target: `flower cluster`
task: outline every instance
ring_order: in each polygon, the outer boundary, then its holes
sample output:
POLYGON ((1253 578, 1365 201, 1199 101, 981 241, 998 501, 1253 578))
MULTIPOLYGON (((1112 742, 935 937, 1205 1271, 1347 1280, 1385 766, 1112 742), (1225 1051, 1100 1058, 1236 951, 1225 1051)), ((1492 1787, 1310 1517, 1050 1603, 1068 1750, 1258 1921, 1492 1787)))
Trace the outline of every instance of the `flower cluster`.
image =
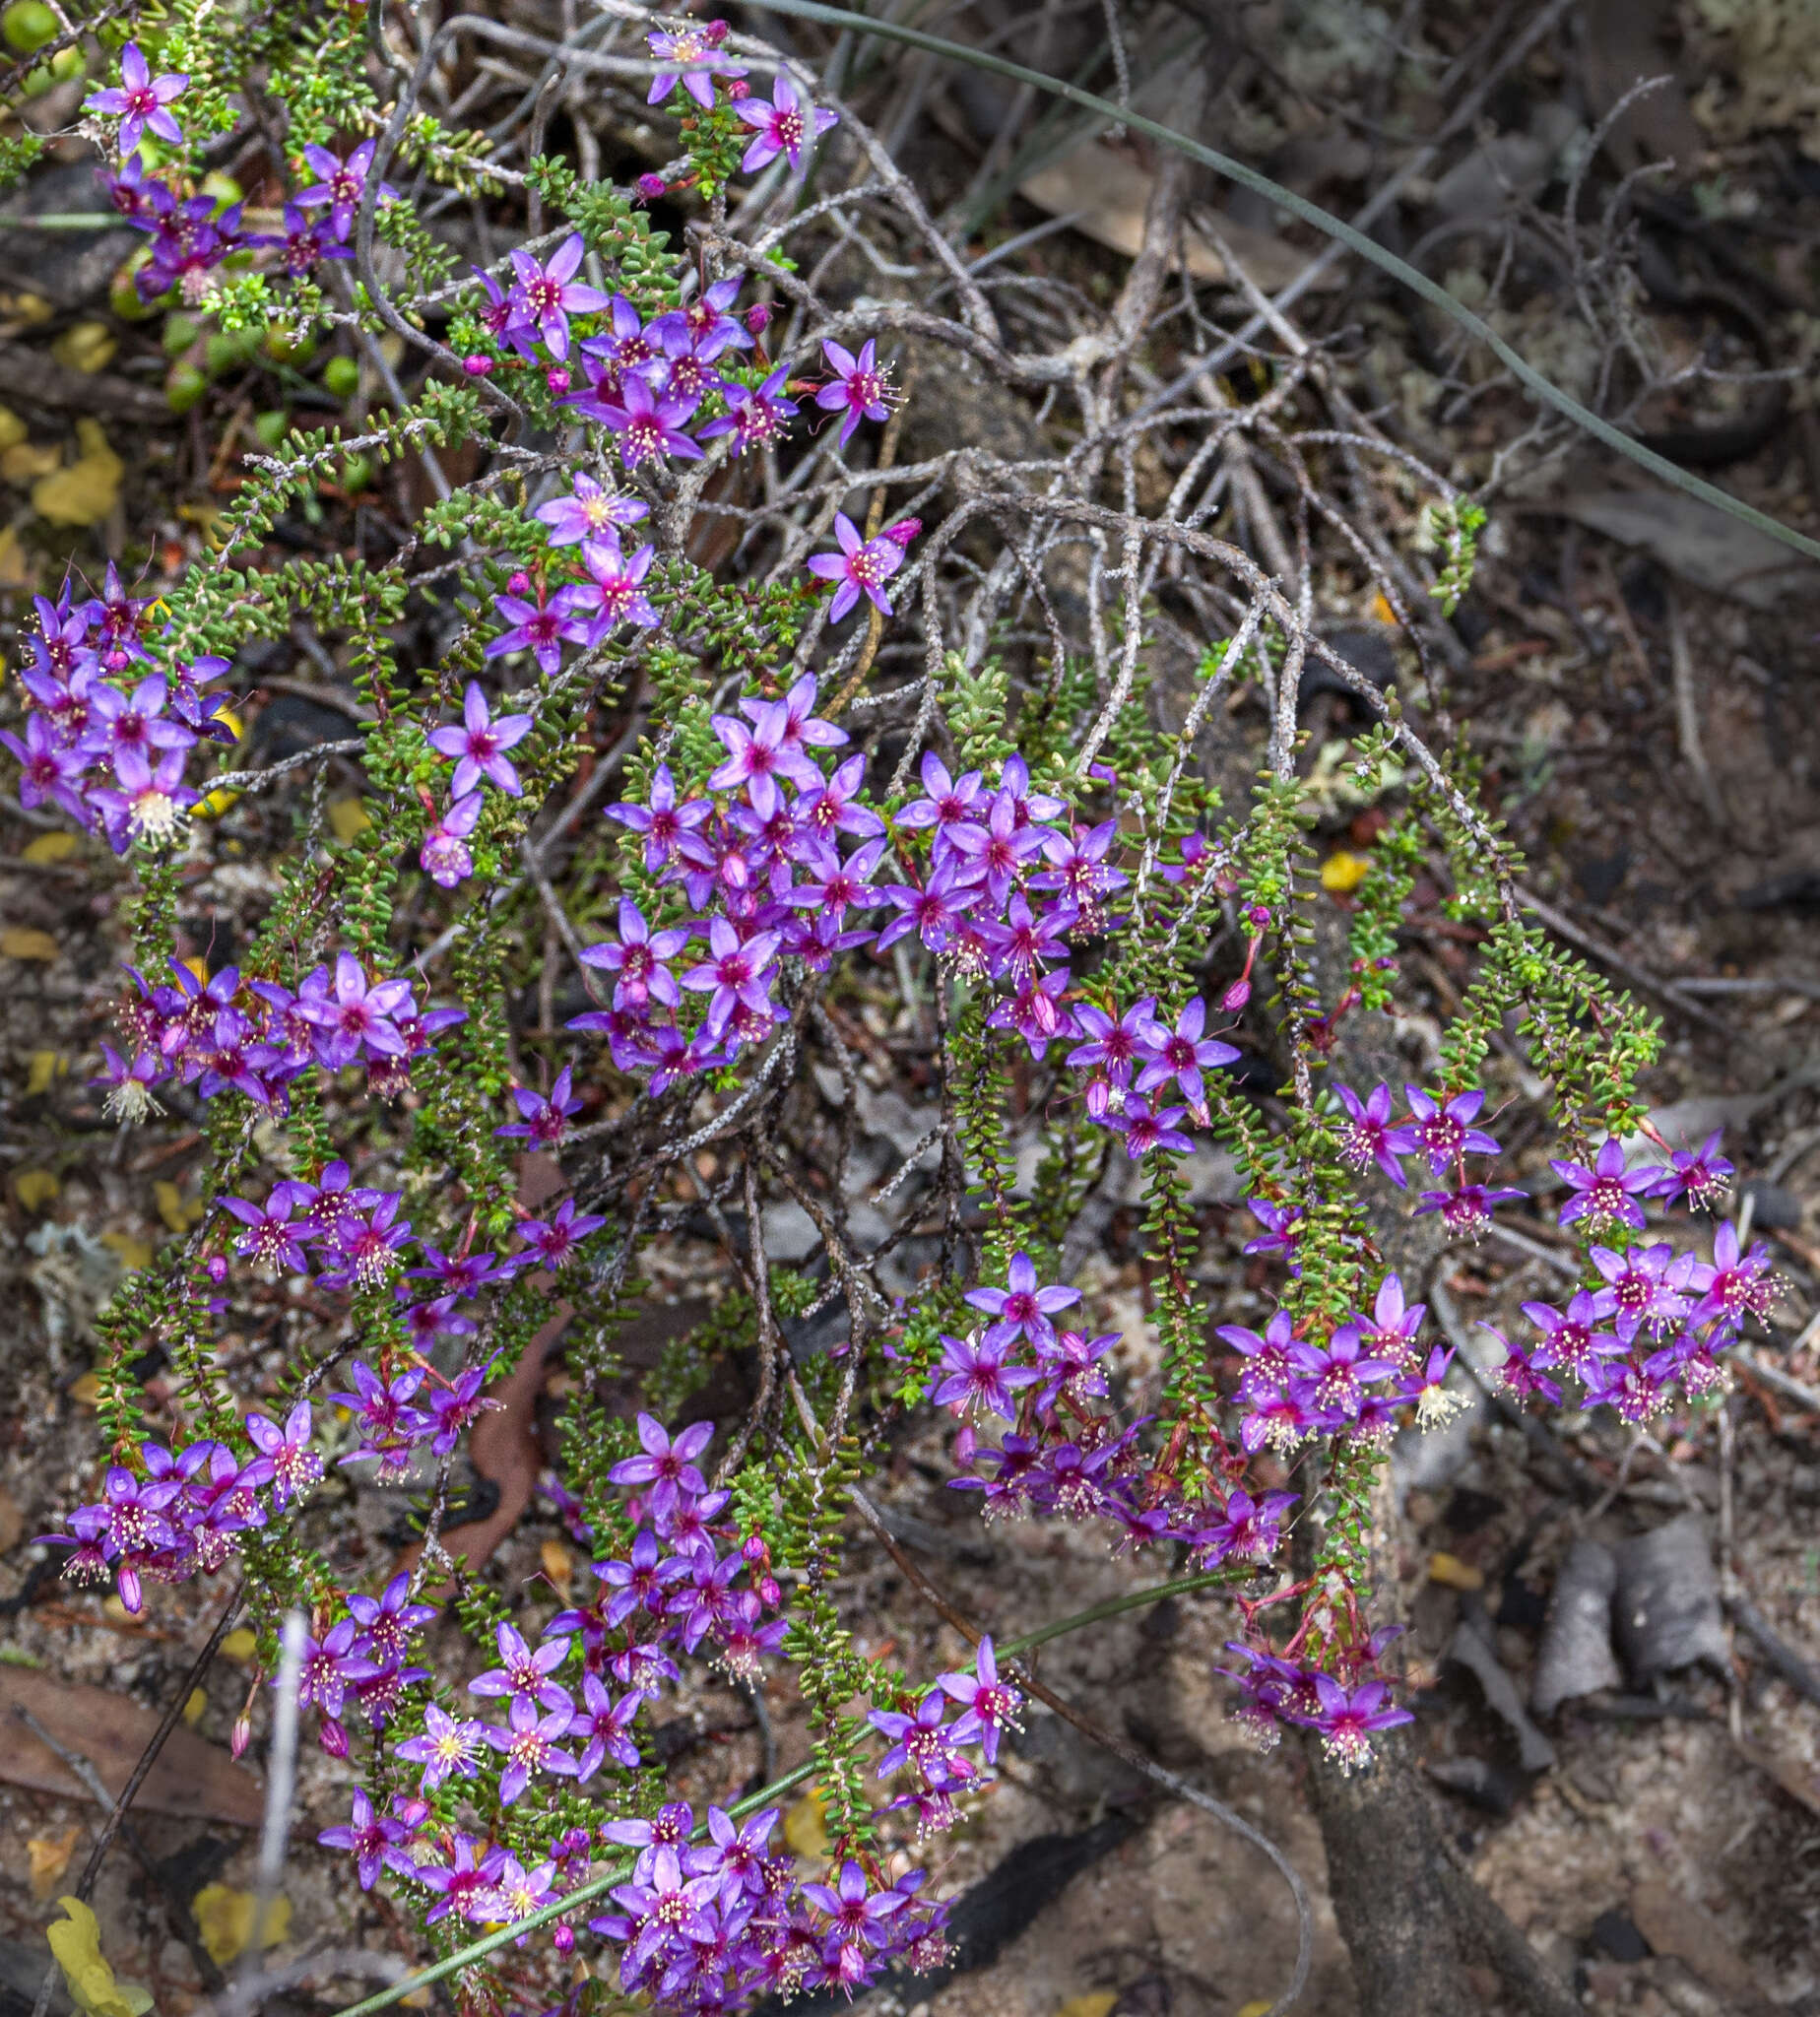
POLYGON ((29 705, 24 739, 0 730, 0 739, 21 764, 20 802, 29 809, 54 803, 87 830, 101 829, 116 854, 125 854, 135 841, 165 842, 200 796, 184 784, 188 752, 203 739, 231 744, 236 734, 224 695, 204 690, 230 669, 228 660, 207 656, 159 665, 148 643, 155 630, 152 600, 128 596, 111 561, 101 595, 79 600, 67 578, 57 599, 35 598, 36 628, 26 636, 33 663, 19 672, 29 705))
MULTIPOLYGON (((174 174, 149 173, 141 145, 147 136, 176 151, 186 147, 185 135, 170 108, 191 82, 184 72, 153 76, 138 44, 129 40, 120 51, 120 85, 90 94, 85 110, 120 121, 114 141, 121 166, 106 177, 112 205, 130 225, 150 235, 148 254, 133 276, 140 298, 148 303, 175 291, 190 307, 206 303, 213 284, 209 276, 232 257, 276 249, 280 271, 292 280, 304 279, 322 259, 351 259, 350 240, 376 145, 368 139, 344 158, 321 146, 305 146, 298 163, 299 175, 315 177, 284 204, 281 233, 254 232, 243 228, 243 205, 206 192, 188 194, 174 174)), ((398 192, 382 184, 381 197, 394 200, 398 192)))
MULTIPOLYGON (((449 1793, 512 1809, 543 1780, 584 1786, 609 1763, 627 1774, 640 1768, 639 1717, 704 1646, 731 1674, 750 1679, 783 1640, 782 1598, 762 1542, 728 1524, 729 1492, 710 1488, 699 1466, 713 1431, 701 1422, 671 1435, 653 1416, 638 1416, 639 1453, 616 1464, 611 1475, 628 1493, 629 1538, 620 1554, 594 1562, 594 1597, 552 1616, 534 1644, 508 1623, 496 1627, 497 1665, 468 1680, 468 1695, 503 1713, 499 1723, 408 1698, 425 1670, 406 1664, 410 1635, 431 1616, 398 1577, 379 1599, 360 1597, 305 1649, 302 1697, 319 1710, 326 1746, 345 1750, 344 1704, 358 1699, 381 1731, 395 1713, 422 1726, 389 1746, 415 1777, 382 1813, 363 1789, 356 1792, 352 1819, 319 1839, 352 1854, 363 1888, 387 1870, 432 1894, 426 1918, 511 1923, 574 1891, 594 1874, 593 1854, 636 1852, 628 1880, 611 1886, 611 1909, 589 1920, 589 1929, 618 1949, 621 1989, 686 2012, 728 2009, 758 1994, 828 1984, 852 1992, 899 1957, 926 1964, 941 1954, 943 1910, 920 1903, 921 1870, 886 1883, 870 1858, 848 1857, 828 1882, 802 1881, 791 1856, 772 1847, 776 1808, 739 1820, 711 1806, 700 1828, 688 1804, 668 1802, 650 1819, 608 1820, 596 1833, 561 1828, 537 1862, 488 1833, 450 1822, 449 1793)), ((966 1748, 991 1756, 1017 1711, 1017 1691, 1000 1680, 989 1640, 973 1672, 942 1674, 918 1717, 874 1713, 874 1726, 896 1741, 878 1763, 881 1777, 913 1763, 926 1795, 981 1777, 966 1748), (942 1728, 948 1704, 962 1713, 942 1728)), ((564 1919, 554 1929, 559 1952, 573 1946, 574 1927, 564 1919)))
POLYGON ((393 1097, 409 1086, 411 1064, 429 1049, 437 1033, 465 1019, 465 1010, 451 1007, 420 1010, 409 980, 373 980, 356 954, 344 951, 306 975, 294 991, 274 980, 246 981, 231 964, 206 978, 185 960, 169 959, 170 982, 154 985, 135 969, 127 969, 136 989, 121 1010, 131 1055, 102 1044, 109 1112, 124 1120, 142 1119, 152 1103, 153 1088, 169 1081, 193 1086, 205 1101, 230 1088, 270 1111, 286 1111, 289 1087, 313 1066, 332 1073, 352 1065, 363 1065, 372 1090, 393 1097))

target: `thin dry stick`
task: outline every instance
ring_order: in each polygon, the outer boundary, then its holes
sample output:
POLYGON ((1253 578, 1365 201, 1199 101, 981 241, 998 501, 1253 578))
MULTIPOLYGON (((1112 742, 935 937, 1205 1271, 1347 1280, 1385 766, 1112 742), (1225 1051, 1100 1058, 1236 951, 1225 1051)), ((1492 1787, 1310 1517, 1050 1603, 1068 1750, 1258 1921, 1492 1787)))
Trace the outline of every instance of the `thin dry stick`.
MULTIPOLYGON (((178 1688, 166 1712, 109 1812, 73 1893, 84 1903, 90 1898, 106 1856, 125 1822, 130 1807, 178 1722, 185 1707, 241 1611, 243 1593, 238 1589, 229 1597, 210 1637, 178 1688)), ((32 2017, 45 2017, 60 1972, 54 1965, 42 1979, 32 2008, 32 2017)))
MULTIPOLYGON (((1264 2017, 1278 2017, 1299 1999, 1312 1966, 1313 1913, 1306 1885, 1281 1849, 1230 1807, 1154 1762, 1146 1754, 1081 1713, 1035 1677, 1026 1662, 1018 1663, 1018 1684, 1092 1742, 1170 1793, 1207 1813, 1260 1850, 1273 1863, 1292 1894, 1298 1920, 1297 1955, 1289 1986, 1267 2010, 1264 2017)), ((894 1540, 877 1508, 856 1488, 849 1496, 864 1522, 929 1605, 976 1647, 983 1636, 978 1627, 957 1610, 894 1540)))
POLYGON ((1704 748, 1691 650, 1678 599, 1669 591, 1668 604, 1672 677, 1680 753, 1691 769, 1713 827, 1723 833, 1731 823, 1704 748))
POLYGON ((257 1871, 252 1928, 240 1977, 241 1985, 249 1985, 263 1974, 266 1934, 271 1908, 283 1880, 292 1803, 294 1790, 302 1664, 307 1636, 307 1621, 301 1610, 292 1610, 284 1620, 273 1732, 268 1760, 267 1791, 257 1871))

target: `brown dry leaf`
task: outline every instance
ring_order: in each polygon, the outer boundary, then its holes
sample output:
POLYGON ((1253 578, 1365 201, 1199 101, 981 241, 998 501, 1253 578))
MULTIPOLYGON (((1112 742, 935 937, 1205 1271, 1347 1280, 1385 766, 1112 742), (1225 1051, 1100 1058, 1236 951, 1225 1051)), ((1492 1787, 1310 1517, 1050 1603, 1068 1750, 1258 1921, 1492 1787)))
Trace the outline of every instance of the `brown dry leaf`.
MULTIPOLYGON (((190 1902, 202 1943, 218 1967, 224 1967, 243 1953, 253 1941, 257 1897, 251 1892, 238 1890, 218 1882, 202 1888, 190 1902)), ((290 1900, 281 1893, 271 1899, 261 1933, 260 1946, 267 1949, 288 1939, 292 1907, 290 1900)))
POLYGON ((0 452, 0 478, 11 484, 22 487, 57 470, 61 463, 61 452, 56 446, 19 441, 0 452))
POLYGON ((0 1488, 0 1556, 8 1553, 22 1538, 25 1529, 25 1515, 17 1500, 4 1488, 0 1488))
POLYGON ((82 1832, 79 1824, 73 1824, 57 1837, 29 1837, 26 1844, 29 1861, 29 1880, 33 1897, 40 1902, 48 1900, 61 1882, 71 1860, 75 1845, 82 1832))
MULTIPOLYGON (((24 1708, 61 1744, 89 1761, 111 1796, 118 1797, 162 1717, 129 1697, 99 1687, 66 1682, 52 1675, 0 1667, 0 1725, 9 1731, 8 1741, 0 1746, 0 1780, 81 1801, 95 1797, 63 1761, 21 1723, 13 1712, 24 1708)), ((180 1727, 171 1733, 136 1797, 139 1808, 189 1818, 204 1818, 250 1829, 260 1826, 264 1804, 260 1780, 220 1747, 180 1727)))
POLYGON ((54 1079, 67 1074, 69 1069, 69 1059, 53 1050, 39 1050, 30 1054, 28 1062, 27 1097, 36 1096, 48 1090, 54 1079))
POLYGON ((73 1382, 69 1391, 71 1399, 82 1406, 92 1408, 98 1406, 101 1394, 101 1385, 98 1373, 90 1369, 73 1382))
POLYGON ((0 405, 0 453, 28 439, 29 430, 25 422, 9 408, 0 405))
POLYGON ((91 320, 74 324, 57 338, 50 347, 53 358, 68 369, 87 375, 98 372, 111 360, 118 347, 117 339, 103 322, 91 320))
POLYGON ((62 862, 75 853, 78 844, 76 835, 68 830, 57 830, 40 834, 31 841, 22 851, 21 860, 30 865, 38 866, 62 862))
POLYGON ((1108 2017, 1119 2002, 1117 1991, 1093 1991, 1072 1996, 1062 2003, 1056 2013, 1056 2017, 1108 2017))
POLYGON ((788 1846, 798 1854, 812 1861, 825 1860, 829 1853, 830 1843, 826 1827, 826 1819, 819 1789, 812 1789, 786 1810, 783 1820, 783 1833, 788 1846))
POLYGON ((35 567, 26 553, 17 527, 10 525, 0 529, 0 591, 21 591, 34 588, 37 578, 35 567))
POLYGON ((243 1663, 253 1659, 257 1649, 257 1636, 250 1628, 240 1627, 230 1632, 223 1642, 221 1650, 224 1657, 236 1662, 243 1663))
POLYGON ((155 1201, 160 1217, 168 1230, 181 1236, 204 1217, 205 1207, 200 1201, 184 1200, 178 1185, 167 1180, 159 1180, 154 1185, 155 1201))
POLYGON ((373 822, 362 802, 358 796, 332 801, 327 808, 328 821, 337 838, 345 843, 351 842, 373 822))
POLYGON ((111 447, 99 423, 87 417, 75 423, 84 454, 73 466, 42 478, 32 488, 32 509, 52 524, 83 527, 96 525, 111 511, 117 501, 125 465, 111 447))
MULTIPOLYGON (((1018 195, 1052 216, 1073 216, 1073 228, 1096 242, 1133 259, 1142 249, 1145 213, 1156 176, 1127 155, 1103 143, 1090 140, 1038 169, 1018 186, 1018 195)), ((1312 257, 1276 237, 1222 217, 1213 223, 1251 278, 1268 291, 1276 292, 1298 276, 1312 257)), ((1190 277, 1201 282, 1227 279, 1224 263, 1211 246, 1189 227, 1183 231, 1190 277)), ((1336 266, 1319 285, 1337 286, 1344 277, 1336 266)))
POLYGON ((1673 1956, 1728 2000, 1753 2002, 1763 1993, 1754 1973, 1714 1918, 1691 1899, 1662 1882, 1651 1881, 1634 1886, 1630 1916, 1654 1952, 1673 1956))
POLYGON ((19 961, 52 962, 58 958, 60 949, 55 939, 44 931, 31 928, 17 927, 0 931, 0 954, 19 961))
POLYGON ((548 1538, 541 1544, 540 1557, 544 1572, 562 1598, 567 1599, 574 1571, 574 1559, 570 1550, 560 1541, 553 1538, 548 1538))
POLYGON ((115 1231, 101 1234, 98 1243, 115 1253, 128 1272, 139 1269, 149 1265, 153 1257, 153 1248, 149 1243, 127 1233, 115 1231))
POLYGON ((1783 1789, 1816 1815, 1820 1815, 1820 1773, 1790 1757, 1756 1744, 1747 1739, 1739 1739, 1736 1746, 1741 1755, 1778 1784, 1783 1789))
POLYGON ((18 1171, 12 1181, 15 1194, 22 1207, 29 1211, 42 1210, 56 1199, 60 1191, 60 1181, 54 1172, 38 1168, 18 1171))
POLYGON ((1431 1558, 1428 1567, 1428 1580, 1462 1592, 1475 1592, 1483 1589, 1485 1581, 1483 1572, 1475 1567, 1447 1552, 1436 1552, 1431 1558))

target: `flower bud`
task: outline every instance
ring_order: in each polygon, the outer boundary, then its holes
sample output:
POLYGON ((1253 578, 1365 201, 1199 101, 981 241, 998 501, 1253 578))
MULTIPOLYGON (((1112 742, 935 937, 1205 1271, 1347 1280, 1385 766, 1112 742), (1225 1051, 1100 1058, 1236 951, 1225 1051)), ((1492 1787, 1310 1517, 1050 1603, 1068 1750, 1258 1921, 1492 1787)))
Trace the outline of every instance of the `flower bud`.
POLYGON ((763 1562, 768 1558, 768 1549, 762 1535, 755 1532, 747 1537, 742 1544, 741 1552, 743 1559, 749 1563, 763 1562))
POLYGON ((227 1281, 228 1272, 228 1263, 224 1255, 211 1256, 205 1265, 205 1269, 211 1282, 219 1287, 227 1281))
POLYGON ((1085 1106, 1088 1117, 1097 1122, 1103 1121, 1110 1108, 1110 1087, 1107 1080, 1097 1076, 1089 1081, 1085 1094, 1085 1106))
POLYGON ((730 24, 724 19, 717 18, 706 24, 702 31, 702 40, 707 47, 712 48, 720 46, 726 39, 730 32, 730 24))
POLYGON ((782 1592, 775 1578, 767 1574, 759 1579, 757 1585, 757 1593, 761 1601, 767 1608, 778 1609, 782 1607, 782 1592))
POLYGON ((645 201, 653 201, 663 196, 666 192, 667 186, 662 176, 651 171, 638 176, 635 186, 638 194, 645 201))
POLYGON ((428 1802, 420 1796, 400 1793, 394 1796, 392 1803, 394 1814, 408 1826, 416 1828, 428 1816, 431 1810, 428 1802))
POLYGON ((349 1751, 349 1737, 345 1726, 335 1718, 323 1718, 318 1734, 318 1739, 321 1749, 328 1755, 337 1759, 347 1758, 349 1751))
POLYGON ((1221 1010, 1230 1013, 1235 1013, 1244 1008, 1249 1001, 1251 993, 1251 982, 1247 979, 1241 979, 1234 982, 1221 998, 1221 1010))
POLYGON ((495 361, 488 356, 482 354, 473 354, 463 359, 463 368, 467 374, 474 377, 484 377, 491 373, 495 361))
POLYGON ((1262 931, 1271 924, 1271 913, 1266 905, 1254 904, 1247 907, 1243 914, 1248 922, 1256 929, 1262 931))
POLYGON ((234 1760, 239 1760, 250 1742, 251 1728, 250 1715, 244 1712, 234 1722, 230 1734, 230 1757, 234 1760))
POLYGON ((564 366, 551 365, 546 372, 547 383, 551 392, 558 397, 567 392, 571 382, 570 374, 564 366))
POLYGON ((566 1958, 573 1950, 575 1943, 575 1934, 573 1928, 565 1923, 559 1922, 552 1928, 552 1943, 556 1954, 566 1958))
POLYGON ((748 81, 743 78, 735 78, 727 81, 725 89, 729 101, 738 101, 750 97, 750 87, 748 81))
POLYGON ((521 598, 529 593, 532 587, 531 579, 522 569, 513 573, 507 583, 508 593, 521 598))
POLYGON ((921 533, 922 521, 915 517, 905 519, 885 528, 882 536, 903 550, 907 549, 921 533))
POLYGON ((745 315, 745 325, 748 333, 755 337, 761 335, 768 326, 772 316, 772 309, 769 303, 760 301, 749 306, 745 315))
POLYGON ((977 1431, 969 1424, 962 1426, 955 1436, 952 1454, 955 1462, 959 1464, 970 1464, 975 1454, 978 1443, 977 1431))

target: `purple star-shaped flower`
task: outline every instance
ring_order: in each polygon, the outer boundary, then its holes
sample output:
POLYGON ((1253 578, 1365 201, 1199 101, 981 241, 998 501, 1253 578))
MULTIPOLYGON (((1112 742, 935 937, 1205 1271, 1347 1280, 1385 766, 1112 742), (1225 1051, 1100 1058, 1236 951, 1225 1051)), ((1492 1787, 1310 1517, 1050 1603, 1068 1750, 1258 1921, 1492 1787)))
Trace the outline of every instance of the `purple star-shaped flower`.
POLYGON ((648 508, 642 501, 608 490, 585 473, 576 473, 570 493, 539 506, 533 515, 548 527, 548 542, 552 548, 598 539, 607 533, 632 525, 647 516, 648 508))
POLYGON ((1035 1266, 1026 1253, 1018 1251, 1009 1262, 1006 1288, 983 1287, 967 1292, 965 1302, 996 1320, 987 1333, 988 1338, 1009 1340, 1021 1336, 1035 1343, 1052 1341, 1054 1335, 1053 1313, 1080 1302, 1080 1290, 1061 1284, 1039 1285, 1035 1266))
POLYGON ((351 1823, 321 1831, 316 1839, 322 1845, 345 1850, 355 1856, 359 1888, 370 1891, 383 1867, 408 1878, 417 1876, 417 1866, 401 1846, 413 1832, 403 1821, 376 1813, 366 1789, 357 1786, 353 1794, 351 1823))
POLYGON ((650 1506, 660 1514, 674 1509, 681 1493, 703 1494, 708 1487, 695 1463, 713 1437, 713 1424, 702 1421, 688 1426, 672 1439, 656 1417, 640 1412, 635 1423, 643 1455, 618 1462, 609 1472, 609 1479, 618 1484, 650 1485, 650 1506))
POLYGON ((834 377, 816 395, 816 405, 827 411, 846 410, 838 438, 844 448, 863 418, 880 423, 888 417, 891 398, 887 372, 877 367, 875 340, 867 340, 857 358, 834 341, 823 341, 823 356, 834 377))
POLYGON ((704 109, 711 109, 715 100, 714 80, 746 77, 747 66, 724 58, 717 52, 726 33, 725 24, 709 24, 673 31, 652 31, 647 33, 647 45, 662 66, 654 78, 646 101, 652 105, 665 101, 680 81, 688 95, 704 109))
POLYGON ((545 264, 523 249, 514 249, 510 255, 517 281, 512 292, 519 305, 521 319, 535 329, 551 355, 563 361, 569 354, 570 332, 567 318, 570 313, 596 313, 608 307, 610 297, 602 291, 573 279, 584 258, 585 244, 581 232, 573 232, 545 264))
POLYGON ((1574 1194, 1558 1215, 1563 1227, 1585 1217, 1600 1224, 1623 1224, 1642 1231, 1648 1222, 1639 1199, 1658 1191, 1663 1173, 1658 1165, 1648 1165, 1627 1171, 1624 1146, 1616 1138, 1607 1138, 1591 1168, 1569 1160, 1551 1159, 1550 1166, 1574 1194))
MULTIPOLYGON (((366 180, 377 146, 370 139, 358 146, 345 162, 326 147, 313 145, 303 148, 304 161, 321 180, 297 193, 295 201, 303 209, 326 206, 331 210, 330 228, 336 240, 346 240, 352 232, 355 217, 362 199, 366 180)), ((380 184, 380 196, 395 201, 398 192, 390 184, 380 184)))
MULTIPOLYGON (((562 642, 589 644, 593 629, 585 615, 588 603, 575 585, 565 585, 534 604, 510 593, 494 596, 495 607, 509 626, 488 642, 484 653, 488 659, 531 650, 546 678, 552 677, 560 667, 562 642)), ((459 731, 431 731, 431 744, 441 748, 435 737, 459 731)), ((477 687, 471 683, 468 689, 470 709, 477 687)), ((471 788, 455 785, 455 794, 471 788)))
MULTIPOLYGON (((486 694, 477 682, 469 682, 464 698, 464 724, 460 727, 448 725, 430 731, 426 740, 440 754, 458 759, 451 783, 452 796, 459 800, 475 790, 484 779, 513 797, 522 796, 522 785, 516 769, 503 753, 518 744, 533 728, 533 716, 525 713, 492 718, 486 694)), ((489 655, 507 641, 502 637, 488 647, 489 655)), ((498 598, 502 609, 512 599, 498 598)))
POLYGON ((806 563, 811 574, 839 583, 828 610, 829 622, 840 622, 864 594, 884 616, 892 614, 892 606, 882 589, 882 584, 901 567, 905 553, 900 546, 885 535, 866 542, 851 519, 837 511, 833 527, 842 552, 836 554, 814 554, 806 563))
POLYGON ((128 41, 121 50, 121 86, 94 92, 85 101, 85 110, 122 118, 117 144, 122 157, 136 153, 144 130, 172 145, 182 145, 183 131, 166 107, 182 95, 190 80, 186 73, 165 73, 154 79, 136 42, 128 41))
POLYGON ((1350 1087, 1339 1083, 1333 1087, 1350 1120, 1339 1130, 1341 1152, 1352 1166, 1362 1169, 1367 1161, 1375 1162, 1382 1173, 1400 1189, 1407 1185, 1399 1158, 1414 1152, 1418 1144, 1412 1130, 1391 1126, 1393 1095, 1388 1084, 1379 1083, 1363 1102, 1350 1087))
POLYGON ((781 941, 778 932, 762 932, 744 943, 733 925, 723 917, 714 917, 709 926, 710 959, 683 974, 681 985, 686 989, 711 995, 703 1024, 708 1037, 718 1040, 742 1005, 761 1014, 769 1011, 772 963, 781 941))
POLYGON ((609 531, 584 543, 580 558, 591 580, 574 588, 576 607, 598 610, 599 616, 590 635, 590 642, 600 642, 618 625, 626 621, 641 627, 656 627, 661 618, 641 587, 655 557, 655 547, 647 543, 628 557, 623 553, 617 533, 609 531))
POLYGON ((568 403, 585 416, 602 422, 617 435, 621 464, 628 471, 667 454, 684 459, 700 459, 704 451, 682 426, 693 411, 692 402, 656 393, 642 377, 626 376, 620 384, 618 399, 605 398, 595 391, 569 397, 568 403))
POLYGON ((1202 1037, 1206 1008, 1204 1000, 1197 995, 1184 1007, 1173 1029, 1151 1017, 1140 1026, 1140 1056, 1146 1060, 1137 1081, 1138 1091, 1146 1095, 1173 1080, 1185 1097, 1198 1126, 1209 1126, 1202 1071, 1237 1062, 1241 1054, 1234 1046, 1202 1037))
POLYGON ((932 1399, 935 1405, 949 1407, 958 1416, 983 1407, 1008 1420, 1016 1417, 1012 1390, 1033 1385, 1042 1377, 1037 1369, 1007 1364, 1007 1356, 1015 1340, 1015 1334, 1001 1335, 990 1330, 981 1337, 957 1338, 943 1334, 941 1340, 943 1348, 939 1370, 945 1375, 933 1391, 932 1399))
POLYGON ((744 172, 755 173, 782 153, 786 156, 793 170, 803 169, 805 149, 839 121, 834 111, 806 104, 787 75, 780 71, 774 80, 772 100, 749 98, 737 102, 734 108, 738 119, 759 130, 742 160, 741 166, 744 172))

